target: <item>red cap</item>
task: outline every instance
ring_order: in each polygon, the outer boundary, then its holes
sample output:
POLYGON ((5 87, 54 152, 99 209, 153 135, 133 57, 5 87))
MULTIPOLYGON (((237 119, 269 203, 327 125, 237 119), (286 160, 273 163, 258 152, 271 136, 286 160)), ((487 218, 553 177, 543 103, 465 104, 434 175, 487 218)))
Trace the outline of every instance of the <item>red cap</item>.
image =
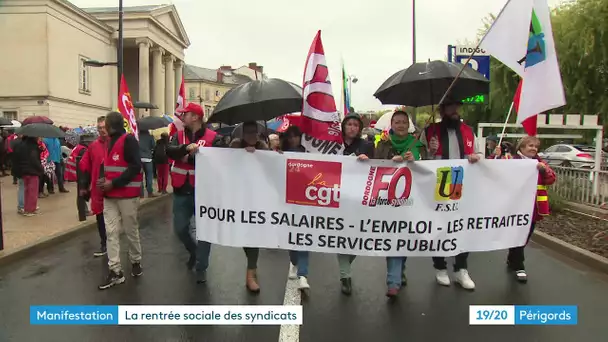
POLYGON ((191 102, 187 104, 185 108, 176 110, 179 113, 192 113, 196 114, 201 117, 205 116, 204 115, 204 112, 202 107, 195 103, 191 102))

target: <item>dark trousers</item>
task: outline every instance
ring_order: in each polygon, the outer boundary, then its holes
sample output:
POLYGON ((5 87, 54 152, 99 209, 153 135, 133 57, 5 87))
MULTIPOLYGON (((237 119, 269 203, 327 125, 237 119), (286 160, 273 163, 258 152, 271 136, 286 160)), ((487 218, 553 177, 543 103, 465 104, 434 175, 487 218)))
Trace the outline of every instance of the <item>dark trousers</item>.
POLYGON ((530 239, 534 231, 535 227, 535 223, 532 223, 528 237, 525 245, 517 247, 510 248, 508 253, 507 262, 510 268, 514 270, 525 270, 524 261, 525 261, 524 250, 530 239))
POLYGON ((59 190, 61 191, 65 190, 64 181, 64 164, 62 163, 54 162, 55 168, 55 174, 57 178, 57 182, 59 190))
POLYGON ((209 262, 211 243, 204 241, 196 241, 190 234, 190 222, 195 210, 195 202, 194 195, 181 195, 173 194, 173 224, 175 233, 187 250, 192 255, 196 255, 197 263, 196 267, 197 273, 205 272, 209 266, 209 262))
POLYGON ((40 176, 39 185, 39 189, 38 189, 41 194, 44 192, 44 188, 45 184, 49 193, 55 192, 54 191, 54 187, 53 183, 51 179, 48 175, 44 174, 45 175, 40 176))
POLYGON ((107 238, 105 224, 103 213, 96 215, 96 218, 98 230, 101 242, 101 248, 102 250, 106 250, 106 244, 107 238))
POLYGON ((257 269, 257 263, 259 255, 259 248, 255 248, 243 247, 244 251, 246 255, 247 261, 247 269, 249 270, 253 270, 257 269))
MULTIPOLYGON (((456 256, 455 258, 455 262, 453 266, 454 272, 456 272, 460 270, 461 269, 467 269, 467 261, 469 254, 467 251, 466 253, 462 253, 456 256)), ((446 261, 444 257, 432 257, 434 268, 438 270, 445 270, 447 269, 447 265, 446 261)))

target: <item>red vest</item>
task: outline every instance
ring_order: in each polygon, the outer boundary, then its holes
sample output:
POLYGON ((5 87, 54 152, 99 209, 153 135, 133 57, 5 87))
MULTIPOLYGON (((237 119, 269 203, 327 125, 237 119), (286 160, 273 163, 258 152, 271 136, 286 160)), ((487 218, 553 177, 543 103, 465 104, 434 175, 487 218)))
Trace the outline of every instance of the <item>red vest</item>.
POLYGON ((86 147, 82 145, 77 145, 73 150, 70 155, 65 166, 65 180, 73 182, 77 180, 77 158, 83 149, 86 149, 86 147))
MULTIPOLYGON (((175 160, 171 172, 171 182, 173 188, 181 188, 185 183, 187 178, 189 183, 193 186, 195 185, 195 178, 194 165, 179 160, 175 160)), ((205 128, 205 134, 195 143, 201 147, 211 147, 214 140, 217 134, 215 131, 205 128)), ((185 141, 186 145, 191 143, 189 138, 184 136, 184 131, 178 131, 178 141, 185 141)))
MULTIPOLYGON (((462 123, 460 126, 460 130, 463 141, 464 153, 465 156, 475 154, 475 137, 472 128, 466 124, 462 123)), ((427 141, 428 143, 432 137, 436 137, 439 144, 437 151, 435 152, 435 156, 442 156, 442 150, 440 132, 439 123, 433 123, 428 126, 425 133, 427 141)))
MULTIPOLYGON (((127 169, 128 165, 124 158, 124 143, 128 134, 124 134, 118 138, 111 150, 108 153, 104 161, 104 175, 107 180, 111 181, 117 178, 127 169)), ((143 175, 141 171, 131 180, 131 182, 124 187, 114 188, 104 194, 108 197, 117 198, 134 198, 140 196, 141 187, 143 179, 143 175)))
POLYGON ((7 151, 8 153, 12 153, 13 152, 13 148, 12 150, 11 145, 12 141, 16 139, 17 137, 17 135, 16 134, 12 134, 8 136, 6 140, 7 141, 6 145, 7 147, 7 151))
POLYGON ((537 186, 536 203, 537 214, 540 216, 547 216, 550 214, 550 210, 548 196, 547 185, 540 185, 541 177, 539 174, 539 182, 537 186))

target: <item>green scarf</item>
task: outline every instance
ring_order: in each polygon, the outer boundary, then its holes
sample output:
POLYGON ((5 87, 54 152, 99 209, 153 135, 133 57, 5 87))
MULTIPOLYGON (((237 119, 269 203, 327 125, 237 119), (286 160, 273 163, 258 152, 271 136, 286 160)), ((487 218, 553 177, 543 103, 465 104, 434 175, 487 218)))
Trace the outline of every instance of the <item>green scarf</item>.
POLYGON ((406 153, 409 147, 413 155, 415 160, 420 160, 421 156, 420 155, 420 148, 423 147, 422 143, 419 141, 413 142, 417 139, 412 135, 408 134, 408 136, 404 138, 400 138, 394 135, 395 134, 390 134, 390 141, 392 146, 395 153, 402 156, 406 153))

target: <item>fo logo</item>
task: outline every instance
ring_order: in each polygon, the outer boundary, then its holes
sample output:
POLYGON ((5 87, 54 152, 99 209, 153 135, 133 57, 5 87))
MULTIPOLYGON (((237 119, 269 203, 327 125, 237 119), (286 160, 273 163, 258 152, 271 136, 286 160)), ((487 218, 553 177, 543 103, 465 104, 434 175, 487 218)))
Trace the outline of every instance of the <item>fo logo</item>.
POLYGON ((341 181, 341 175, 342 167, 341 163, 334 162, 292 159, 288 159, 286 173, 286 203, 292 204, 335 208, 339 208, 339 201, 341 181))
POLYGON ((410 197, 412 184, 412 174, 410 169, 406 167, 397 168, 395 167, 370 167, 363 195, 362 205, 367 206, 374 207, 378 205, 383 206, 392 206, 396 207, 412 205, 410 197))
POLYGON ((435 192, 435 201, 455 201, 460 200, 462 196, 463 184, 464 170, 462 166, 456 166, 454 167, 442 167, 437 169, 437 182, 435 192))

